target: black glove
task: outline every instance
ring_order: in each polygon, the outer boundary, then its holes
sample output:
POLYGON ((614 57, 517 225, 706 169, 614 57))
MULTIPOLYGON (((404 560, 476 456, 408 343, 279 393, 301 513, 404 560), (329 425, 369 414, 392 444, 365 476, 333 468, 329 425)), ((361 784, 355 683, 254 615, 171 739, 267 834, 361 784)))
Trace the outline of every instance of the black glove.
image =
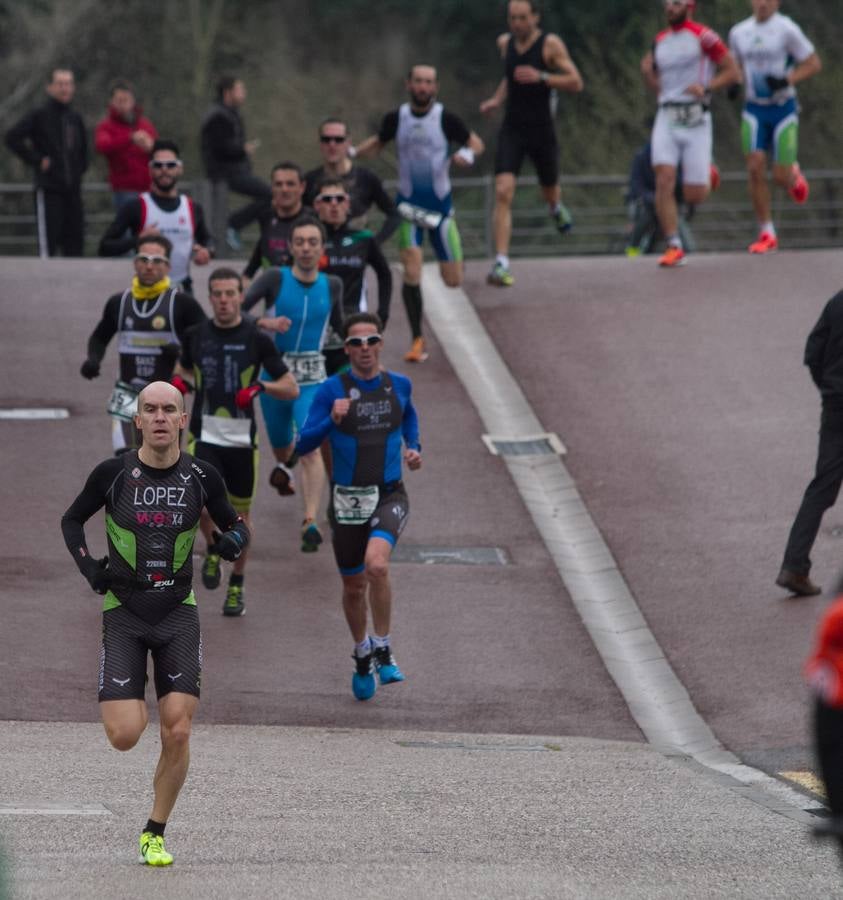
POLYGON ((100 365, 95 359, 88 358, 83 363, 80 369, 80 374, 85 378, 89 380, 99 376, 100 372, 100 365))
POLYGON ((765 79, 768 87, 774 92, 778 91, 790 86, 789 81, 785 78, 781 78, 769 75, 765 77, 765 79))
POLYGON ((106 593, 110 589, 112 582, 112 574, 108 567, 108 557, 106 556, 99 560, 88 558, 84 574, 94 592, 101 595, 106 593))
POLYGON ((740 93, 741 87, 739 83, 731 83, 727 89, 726 93, 727 97, 730 101, 734 101, 739 97, 740 93))
POLYGON ((208 549, 209 553, 218 555, 228 561, 234 561, 241 555, 244 543, 243 538, 235 529, 222 533, 215 531, 211 534, 214 542, 208 549))

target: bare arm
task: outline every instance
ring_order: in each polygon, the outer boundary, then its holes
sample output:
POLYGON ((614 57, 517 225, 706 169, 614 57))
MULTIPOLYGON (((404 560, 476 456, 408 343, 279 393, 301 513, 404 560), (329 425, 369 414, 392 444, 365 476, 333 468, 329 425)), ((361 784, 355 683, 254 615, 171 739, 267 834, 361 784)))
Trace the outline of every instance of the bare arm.
POLYGON ((492 96, 482 102, 479 107, 479 111, 485 115, 489 115, 502 106, 506 99, 507 93, 507 82, 506 78, 502 78, 492 96))
POLYGON ((740 83, 742 80, 742 76, 740 68, 735 58, 731 53, 727 53, 721 60, 718 66, 717 73, 708 85, 708 91, 712 91, 727 87, 732 84, 740 83))
POLYGON ((814 52, 799 64, 788 74, 787 79, 792 86, 811 77, 819 73, 822 67, 821 61, 817 53, 814 52))
POLYGON ((655 65, 652 50, 643 57, 640 68, 646 85, 650 90, 657 93, 660 89, 660 80, 655 65))
POLYGON ((286 374, 272 381, 266 381, 262 382, 265 391, 268 395, 280 400, 293 400, 299 397, 300 391, 299 387, 294 377, 291 372, 287 372, 286 374))
POLYGON ((583 88, 583 80, 576 66, 573 62, 563 41, 557 35, 549 34, 544 45, 544 61, 550 71, 546 79, 548 86, 557 90, 573 93, 581 92, 583 88))
POLYGON ((372 135, 355 147, 356 152, 354 157, 372 157, 379 154, 385 145, 379 139, 377 135, 372 135))

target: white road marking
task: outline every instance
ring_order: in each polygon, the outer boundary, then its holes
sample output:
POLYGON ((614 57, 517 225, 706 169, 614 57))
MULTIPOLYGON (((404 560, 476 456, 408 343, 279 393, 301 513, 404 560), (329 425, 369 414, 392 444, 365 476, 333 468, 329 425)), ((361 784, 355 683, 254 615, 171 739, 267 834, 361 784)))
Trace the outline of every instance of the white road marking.
POLYGON ((0 408, 0 419, 21 420, 60 420, 69 418, 69 411, 64 408, 0 408))

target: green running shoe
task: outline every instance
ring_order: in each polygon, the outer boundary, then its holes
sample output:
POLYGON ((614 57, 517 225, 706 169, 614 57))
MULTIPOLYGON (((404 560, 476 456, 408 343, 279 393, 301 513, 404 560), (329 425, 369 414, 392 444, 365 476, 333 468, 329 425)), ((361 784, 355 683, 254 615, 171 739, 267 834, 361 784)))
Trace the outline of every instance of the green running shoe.
POLYGON ((561 203, 560 204, 558 212, 553 215, 552 218, 560 234, 565 234, 570 231, 573 226, 573 220, 569 211, 565 205, 561 203))
POLYGON ((319 546, 323 541, 323 537, 315 522, 311 520, 306 520, 302 523, 301 542, 301 552, 316 552, 319 546))
POLYGON ((222 611, 223 615, 228 616, 240 616, 244 614, 245 606, 243 599, 244 589, 242 585, 235 585, 229 584, 226 597, 222 611))
POLYGON ((209 553, 204 560, 201 574, 204 587, 210 590, 216 589, 219 585, 221 580, 221 575, 220 556, 218 555, 209 553))
POLYGON ((139 855, 139 862, 152 866, 167 866, 172 864, 173 860, 173 856, 165 850, 164 845, 163 837, 149 832, 145 832, 140 836, 139 843, 140 850, 139 855))
POLYGON ((491 271, 487 277, 487 283, 491 285, 506 287, 514 285, 514 279, 510 271, 500 263, 496 262, 493 266, 491 271))

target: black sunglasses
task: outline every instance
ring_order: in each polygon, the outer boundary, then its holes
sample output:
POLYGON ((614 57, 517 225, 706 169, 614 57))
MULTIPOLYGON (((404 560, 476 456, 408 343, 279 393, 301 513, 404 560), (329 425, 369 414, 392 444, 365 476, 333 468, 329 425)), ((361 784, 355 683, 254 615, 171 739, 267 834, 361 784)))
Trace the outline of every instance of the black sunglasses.
POLYGON ((181 160, 167 161, 154 160, 150 162, 150 166, 154 169, 177 169, 181 164, 181 160))
POLYGON ((344 342, 346 346, 358 348, 365 346, 373 346, 379 344, 382 340, 382 335, 378 334, 372 334, 364 337, 356 336, 347 337, 344 342))
POLYGON ((320 141, 323 143, 335 143, 339 144, 344 142, 348 140, 347 135, 345 136, 320 135, 320 141))

